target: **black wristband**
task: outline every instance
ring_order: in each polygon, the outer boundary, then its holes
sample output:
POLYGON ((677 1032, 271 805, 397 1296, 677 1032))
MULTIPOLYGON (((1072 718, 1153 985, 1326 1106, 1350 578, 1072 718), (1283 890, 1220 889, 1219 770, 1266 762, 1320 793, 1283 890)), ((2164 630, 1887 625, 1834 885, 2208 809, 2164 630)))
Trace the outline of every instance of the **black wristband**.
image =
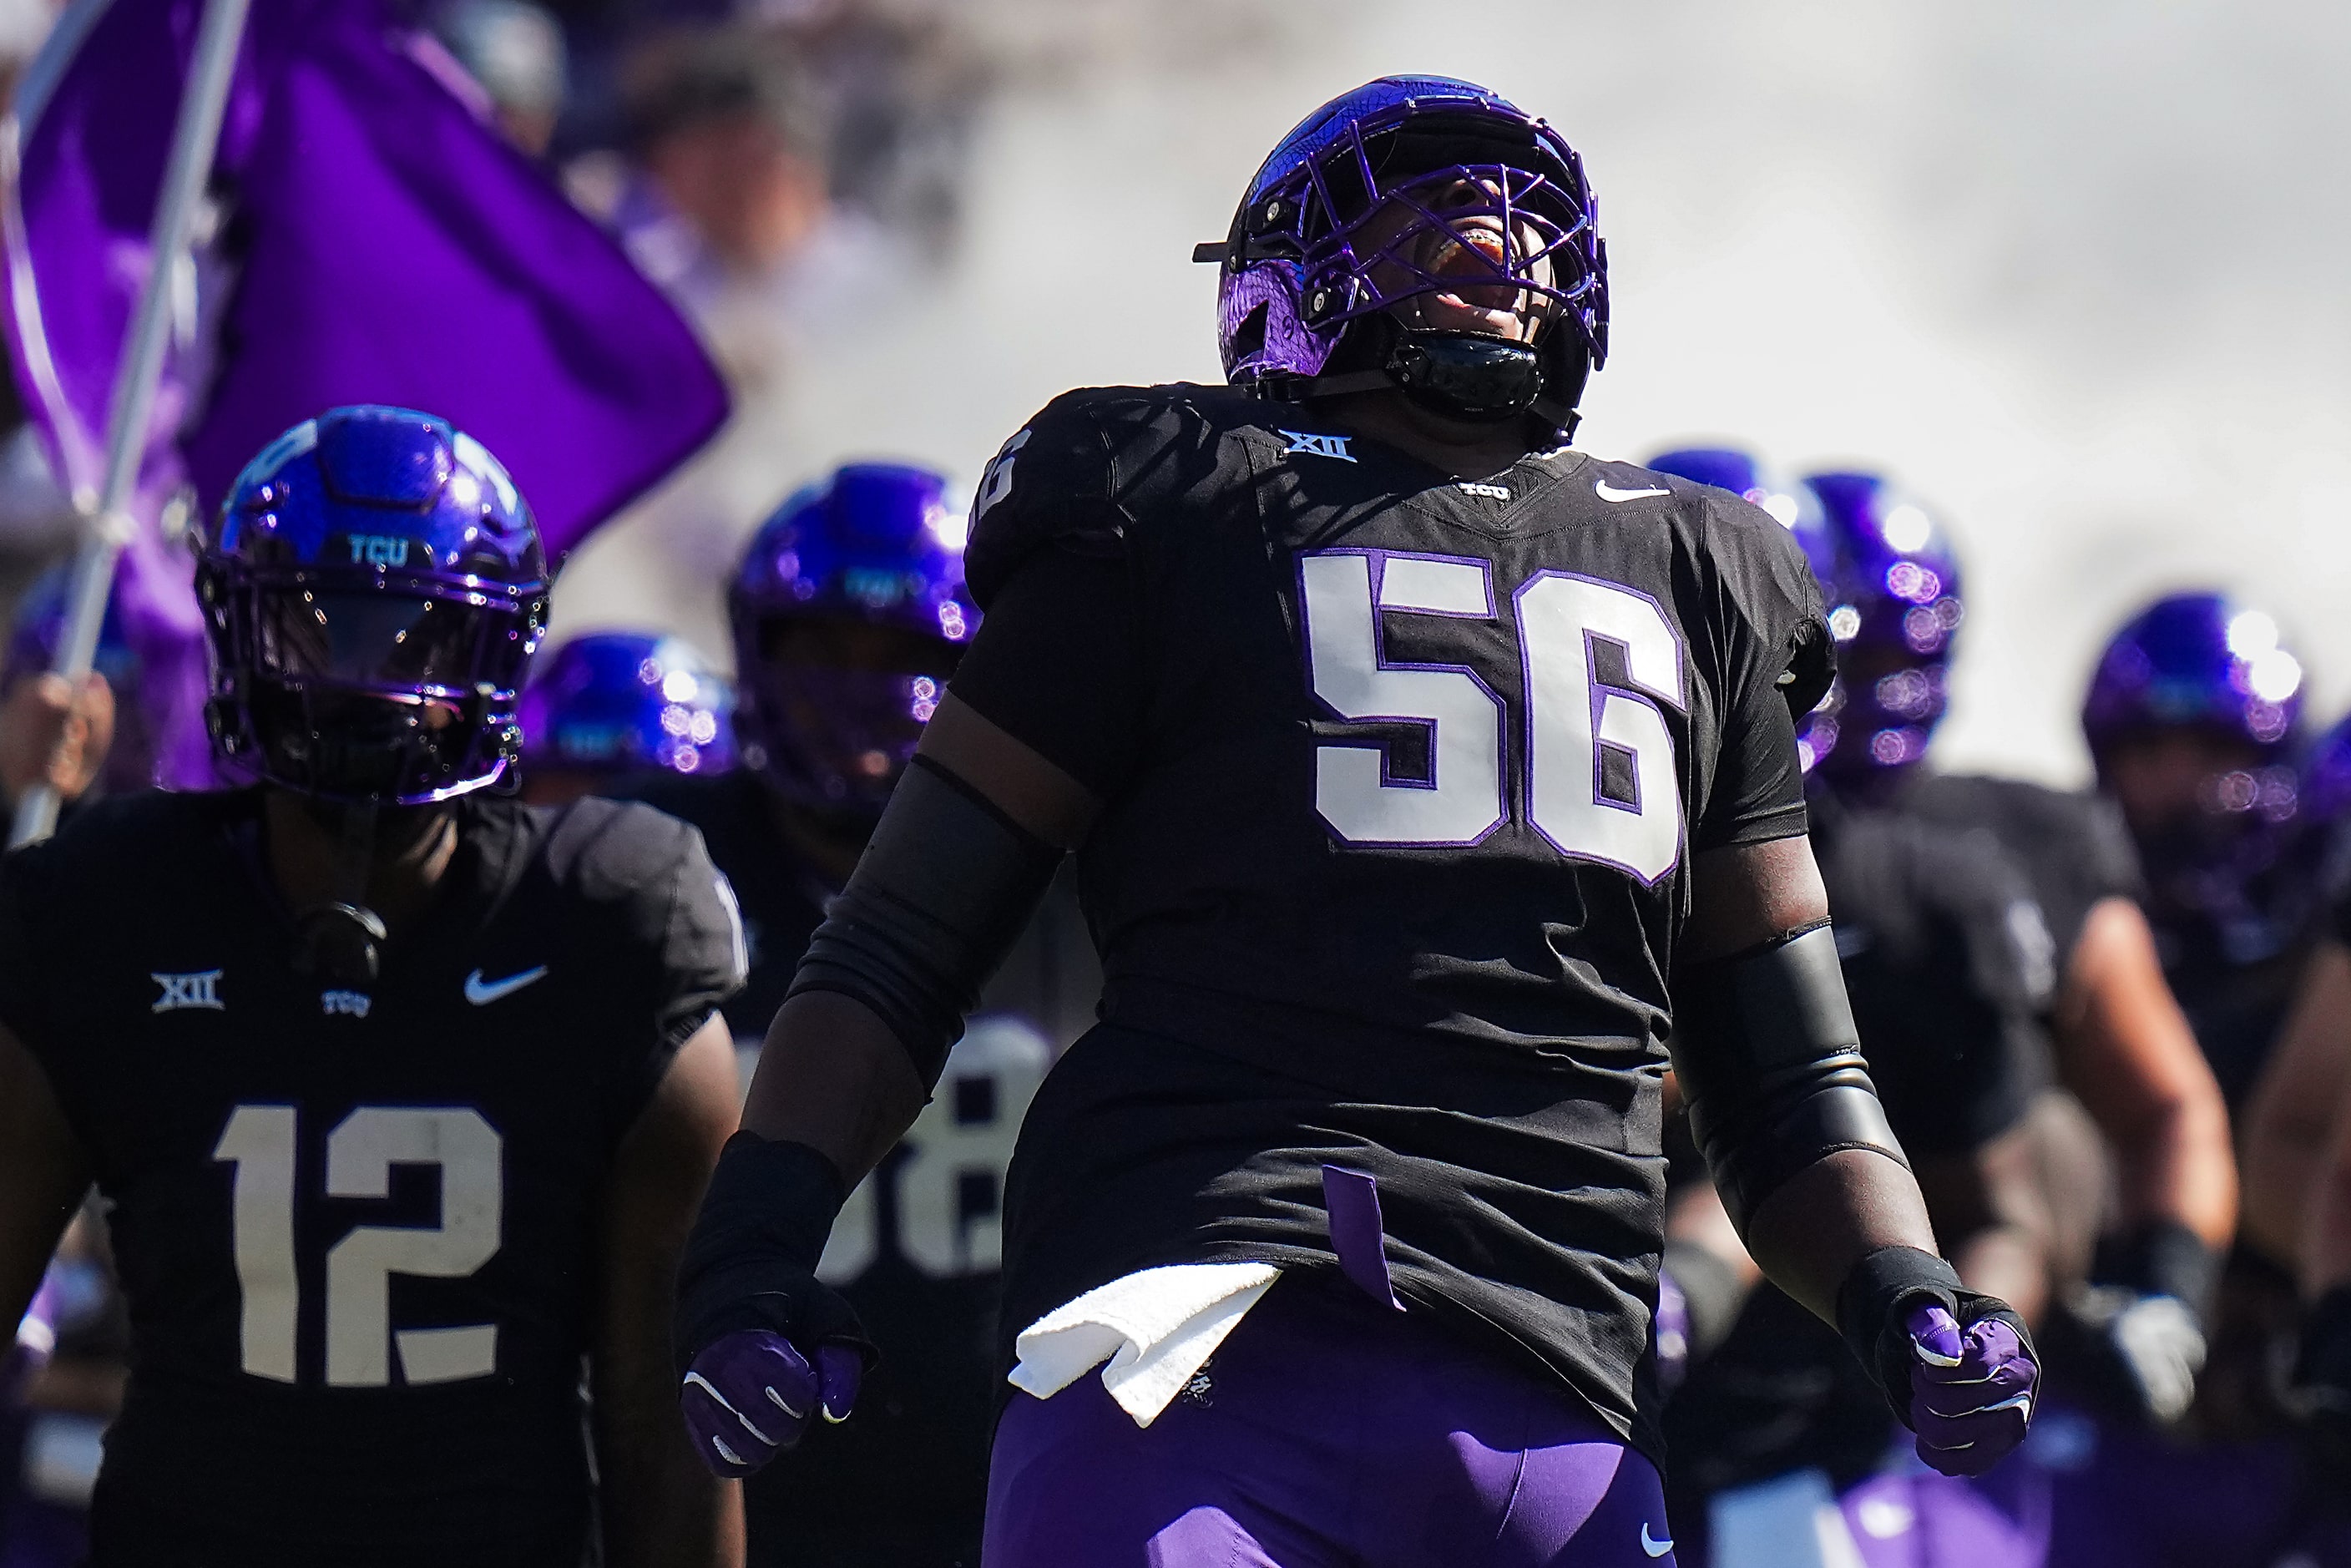
POLYGON ((1942 1305, 1958 1318, 1962 1291, 1959 1276, 1948 1262, 1934 1254, 1908 1247, 1888 1247, 1872 1252, 1855 1263, 1837 1291, 1837 1329, 1906 1427, 1912 1424, 1908 1409, 1911 1351, 1905 1320, 1909 1310, 1923 1301, 1942 1305))
POLYGON ((2103 1241, 2094 1275, 2100 1281, 2126 1286, 2143 1294, 2171 1296, 2183 1303, 2200 1319, 2209 1312, 2221 1264, 2220 1257, 2190 1228, 2174 1218, 2152 1221, 2126 1235, 2103 1241))
POLYGON ((847 1198, 839 1171, 827 1157, 810 1145, 738 1132, 725 1145, 679 1264, 675 1349, 681 1372, 709 1343, 737 1329, 764 1328, 790 1337, 855 1344, 871 1357, 872 1349, 847 1304, 816 1280, 815 1272, 834 1219, 847 1198))

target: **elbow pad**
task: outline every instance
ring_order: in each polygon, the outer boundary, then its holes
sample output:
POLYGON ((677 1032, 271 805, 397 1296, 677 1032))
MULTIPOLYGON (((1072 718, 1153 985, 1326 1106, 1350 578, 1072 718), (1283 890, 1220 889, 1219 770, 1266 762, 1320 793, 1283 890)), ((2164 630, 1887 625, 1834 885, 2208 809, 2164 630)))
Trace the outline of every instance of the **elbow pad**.
POLYGON ((799 967, 786 998, 811 991, 839 992, 862 1003, 880 1017, 904 1046, 927 1088, 934 1087, 966 1016, 1032 916, 1058 868, 1063 852, 1024 829, 963 781, 919 754, 903 776, 845 890, 831 904, 799 967))
POLYGON ((1833 1152, 1859 1148, 1880 1153, 1907 1166, 1871 1082, 1860 1050, 1832 931, 1824 924, 1761 947, 1683 971, 1675 988, 1674 1068, 1689 1109, 1692 1134, 1708 1163, 1729 1216, 1742 1235, 1758 1207, 1786 1180, 1833 1152))

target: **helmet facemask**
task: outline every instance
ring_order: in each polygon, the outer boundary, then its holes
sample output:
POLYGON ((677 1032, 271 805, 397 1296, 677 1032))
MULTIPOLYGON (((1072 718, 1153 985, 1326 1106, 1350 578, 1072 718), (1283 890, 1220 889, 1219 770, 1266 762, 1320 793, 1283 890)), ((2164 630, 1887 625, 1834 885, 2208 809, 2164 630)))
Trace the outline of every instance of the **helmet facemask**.
POLYGON ((504 780, 514 767, 519 741, 515 715, 522 670, 542 631, 544 601, 499 591, 452 595, 425 583, 402 584, 332 570, 249 575, 233 570, 206 574, 203 591, 214 606, 218 671, 212 718, 224 752, 271 782, 316 800, 400 805, 427 804, 504 780))
POLYGON ((1219 320, 1228 378, 1265 395, 1293 397, 1393 386, 1432 413, 1470 422, 1500 422, 1530 413, 1564 432, 1588 372, 1605 357, 1604 255, 1578 155, 1541 122, 1490 104, 1450 110, 1404 103, 1347 121, 1312 155, 1261 179, 1238 214, 1223 252, 1227 272, 1219 320), (1425 324, 1423 303, 1443 295, 1474 309, 1507 311, 1532 329, 1515 332, 1425 324))

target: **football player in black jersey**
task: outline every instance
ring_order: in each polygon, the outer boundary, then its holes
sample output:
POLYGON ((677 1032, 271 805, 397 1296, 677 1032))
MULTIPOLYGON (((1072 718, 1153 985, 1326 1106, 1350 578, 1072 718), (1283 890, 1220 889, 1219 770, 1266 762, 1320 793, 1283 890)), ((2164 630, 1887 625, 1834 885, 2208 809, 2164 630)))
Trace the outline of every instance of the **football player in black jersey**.
POLYGON ((1922 1204, 1859 1062, 1804 824, 1792 727, 1831 674, 1817 590, 1784 528, 1736 498, 1562 445, 1605 324, 1603 258, 1577 155, 1545 124, 1468 83, 1416 77, 1378 80, 1316 111, 1268 159, 1219 247, 1227 388, 1094 389, 1060 398, 1004 444, 975 500, 970 580, 989 617, 792 986, 681 1271, 686 1416, 707 1457, 728 1474, 760 1463, 853 1399, 862 1333, 814 1270, 835 1207, 917 1113, 980 979, 1071 845, 1108 976, 1103 1021, 1053 1068, 1024 1126, 1006 1201, 1006 1326, 1019 1361, 992 1454, 987 1552, 990 1564, 1668 1562, 1648 1375, 1659 1237, 1666 1040, 1730 1214, 1767 1272, 1845 1334, 1938 1467, 1982 1469, 2022 1438, 2037 1372, 2021 1322, 1936 1258, 1922 1204))
MULTIPOLYGON (((1816 757, 1815 777, 1848 801, 1892 806, 1927 821, 1991 833, 2030 878, 2043 925, 2024 934, 2043 950, 2053 980, 2048 1018, 2060 1082, 2081 1102, 2111 1148, 2119 1177, 2119 1214, 2074 1217, 2059 1229, 2109 1228, 2094 1271, 2099 1292, 2078 1301, 2095 1332, 2097 1357, 2118 1398, 2160 1422, 2179 1417, 2191 1399, 2220 1261, 2235 1226, 2237 1181, 2225 1104, 2164 977, 2147 922, 2138 904, 2135 852, 2118 818, 2102 799, 2002 779, 1928 774, 1921 763, 1946 704, 1946 670, 1962 614, 1959 563, 1929 510, 1876 474, 1846 471, 1810 476, 1828 538, 1819 560, 1841 667, 1835 691, 1801 726, 1797 744, 1816 757)), ((2103 1184, 2060 1182, 2051 1191, 2059 1201, 2096 1202, 2103 1184)))
POLYGON ((2088 687, 2082 721, 2102 789, 2118 807, 2146 875, 2144 899, 2168 977, 2232 1109, 2241 1108, 2254 1089, 2324 921, 2323 851, 2303 804, 2297 766, 2304 674, 2270 614, 2215 592, 2167 595, 2131 618, 2105 645, 2088 687))
MULTIPOLYGON (((1091 1024, 1101 976, 1072 899, 1049 897, 978 1003, 981 1018, 950 1054, 937 1094, 895 1148, 854 1191, 819 1269, 892 1354, 861 1399, 857 1419, 792 1464, 767 1469, 746 1486, 749 1555, 756 1564, 935 1568, 978 1562, 987 1449, 1000 1375, 995 1350, 1003 1183, 1018 1128, 1051 1054, 1091 1024)), ((868 463, 846 465, 789 497, 753 535, 726 593, 742 701, 737 716, 745 766, 733 770, 661 768, 621 788, 697 826, 739 895, 752 957, 748 983, 726 1009, 746 1061, 752 1061, 811 936, 856 862, 981 616, 963 581, 964 511, 950 507, 945 478, 917 466, 868 463)))
POLYGON ((13 1322, 87 1183, 102 1192, 132 1324, 134 1373, 97 1483, 92 1559, 99 1567, 279 1563, 577 1565, 600 1523, 606 1563, 716 1563, 735 1555, 733 1504, 676 1438, 664 1312, 678 1248, 735 1107, 731 1051, 716 1009, 741 978, 740 938, 724 889, 693 831, 647 809, 591 801, 549 812, 490 792, 514 766, 516 693, 543 619, 548 573, 528 514, 507 476, 480 445, 429 414, 359 406, 305 422, 254 459, 200 545, 218 749, 262 782, 217 793, 124 795, 91 805, 56 839, 10 855, 0 872, 0 1319, 13 1322))

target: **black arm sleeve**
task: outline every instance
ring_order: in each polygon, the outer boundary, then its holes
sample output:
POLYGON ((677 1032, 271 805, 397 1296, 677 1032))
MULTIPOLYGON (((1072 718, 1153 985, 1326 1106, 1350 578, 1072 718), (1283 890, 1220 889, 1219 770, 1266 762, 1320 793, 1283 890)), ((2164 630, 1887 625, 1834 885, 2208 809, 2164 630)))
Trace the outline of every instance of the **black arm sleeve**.
POLYGON ((850 882, 813 936, 786 997, 823 990, 848 996, 868 1007, 888 1025, 921 1074, 926 1090, 935 1085, 967 1013, 1038 908, 1061 859, 1061 851, 1029 832, 956 776, 919 754, 899 784, 850 882))
POLYGON ((1907 1166, 1867 1074, 1843 983, 1833 934, 1824 924, 1746 953, 1687 969, 1677 977, 1673 1063, 1688 1105, 1692 1133, 1706 1157, 1729 1216, 1743 1237, 1755 1211, 1783 1182, 1830 1154, 1847 1149, 1871 1149, 1907 1166))
POLYGON ((1099 797, 1109 798, 1130 773, 1139 751, 1146 686, 1136 641, 1134 596, 1125 559, 1050 546, 1023 560, 992 601, 981 627, 949 684, 956 697, 1076 779, 1099 797))

